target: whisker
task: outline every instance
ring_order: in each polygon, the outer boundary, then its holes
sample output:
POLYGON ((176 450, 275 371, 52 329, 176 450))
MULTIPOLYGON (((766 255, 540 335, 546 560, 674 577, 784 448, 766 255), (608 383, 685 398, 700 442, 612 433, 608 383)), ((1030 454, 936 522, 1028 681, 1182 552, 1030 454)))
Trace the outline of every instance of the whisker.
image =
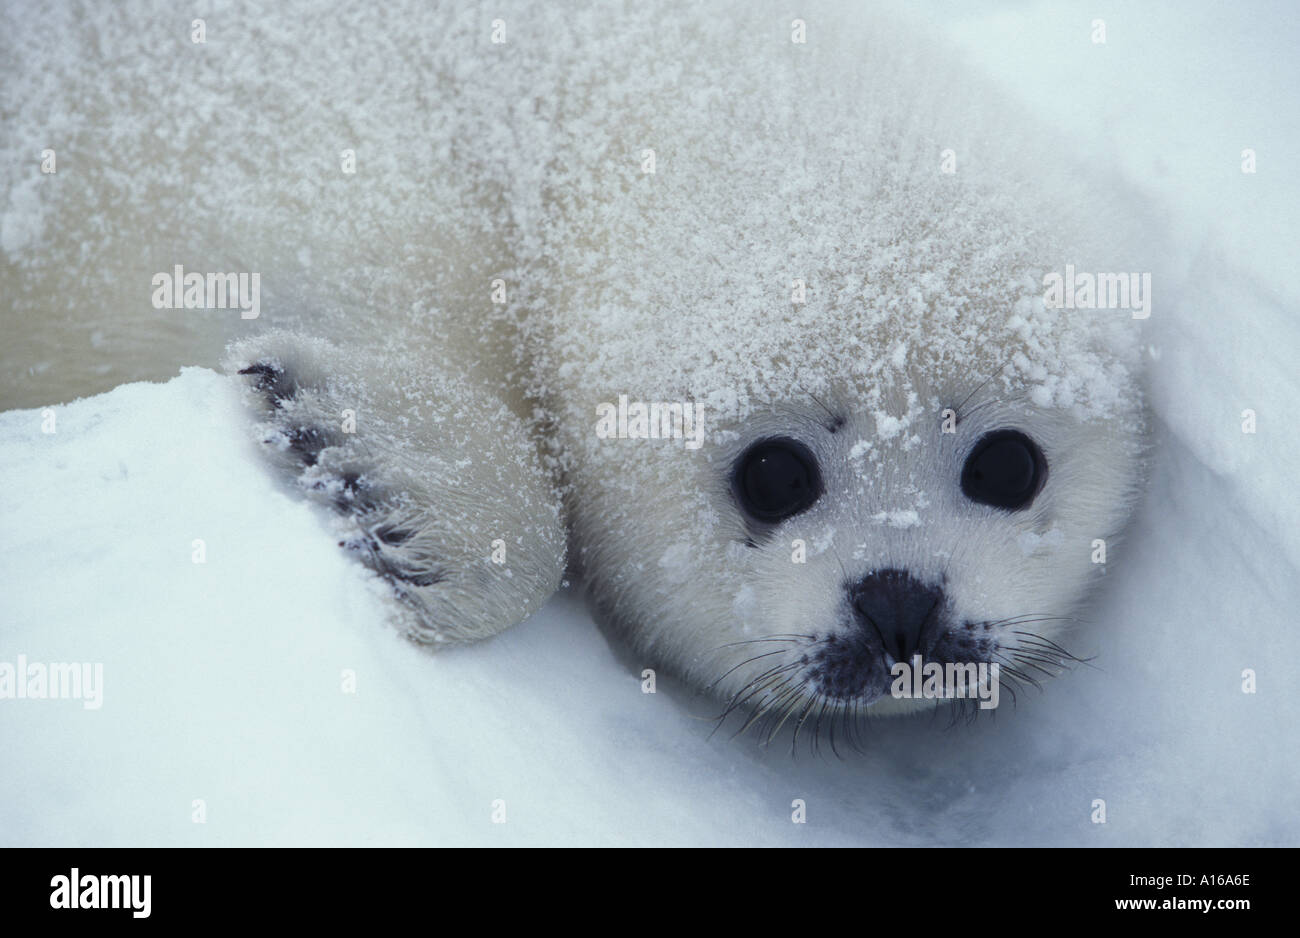
MULTIPOLYGON (((780 642, 791 643, 794 637, 770 637, 765 638, 746 640, 724 644, 714 647, 714 651, 720 650, 725 648, 736 647, 749 644, 775 642, 780 642)), ((800 638, 807 638, 811 639, 811 636, 796 636, 800 638)))
POLYGON ((733 738, 742 734, 748 730, 755 722, 769 713, 775 704, 776 699, 782 696, 788 684, 788 679, 782 676, 777 688, 773 693, 771 698, 754 713, 734 735, 733 738))
POLYGON ((754 679, 737 693, 737 698, 732 701, 719 719, 720 722, 734 710, 745 703, 751 697, 766 690, 778 679, 784 680, 783 673, 799 666, 796 662, 782 666, 775 667, 754 679), (754 687, 748 693, 744 692, 752 686, 754 687), (741 694, 746 694, 742 699, 741 694))
POLYGON ((805 683, 801 682, 786 693, 782 699, 782 707, 778 714, 780 718, 771 728, 766 737, 763 745, 769 745, 789 716, 794 706, 797 706, 805 683))
POLYGON ((737 670, 760 659, 776 655, 784 654, 784 649, 777 650, 754 656, 747 659, 734 666, 717 678, 715 681, 708 685, 708 689, 712 690, 718 683, 737 670))
POLYGON ((959 422, 962 418, 962 409, 970 399, 999 375, 1012 361, 1014 357, 1009 357, 997 370, 983 381, 971 392, 962 401, 956 408, 953 408, 959 422))
POLYGON ((1051 678, 1059 675, 1042 667, 1041 665, 1028 661, 1021 660, 1017 658, 1018 663, 1038 671, 1047 677, 1051 678))

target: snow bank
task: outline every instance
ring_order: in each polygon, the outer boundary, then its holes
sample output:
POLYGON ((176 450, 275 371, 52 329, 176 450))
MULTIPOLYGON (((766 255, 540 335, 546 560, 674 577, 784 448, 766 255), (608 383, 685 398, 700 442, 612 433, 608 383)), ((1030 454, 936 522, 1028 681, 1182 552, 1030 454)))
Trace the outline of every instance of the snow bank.
POLYGON ((117 845, 152 844, 1274 844, 1300 841, 1294 779, 1300 760, 1287 735, 1300 715, 1292 689, 1300 632, 1284 626, 1300 599, 1300 579, 1203 465, 1173 441, 1130 556, 1079 642, 1100 655, 1096 663, 973 725, 949 728, 946 717, 877 721, 868 730, 864 754, 791 756, 786 739, 765 750, 725 729, 711 736, 716 705, 690 696, 662 677, 653 696, 572 599, 561 595, 532 620, 482 645, 434 656, 416 649, 384 623, 392 607, 383 587, 333 543, 325 518, 271 476, 255 455, 233 384, 206 369, 188 369, 167 385, 134 384, 54 410, 56 433, 43 433, 41 410, 0 413, 0 570, 0 662, 94 662, 103 664, 102 707, 88 710, 77 700, 0 700, 0 844, 117 845), (1240 670, 1258 669, 1260 693, 1241 694, 1240 670), (1107 801, 1107 824, 1090 823, 1095 798, 1107 801), (807 824, 790 820, 796 798, 806 803, 807 824), (194 563, 196 538, 204 541, 205 563, 194 563), (497 800, 504 801, 505 823, 492 822, 497 800))

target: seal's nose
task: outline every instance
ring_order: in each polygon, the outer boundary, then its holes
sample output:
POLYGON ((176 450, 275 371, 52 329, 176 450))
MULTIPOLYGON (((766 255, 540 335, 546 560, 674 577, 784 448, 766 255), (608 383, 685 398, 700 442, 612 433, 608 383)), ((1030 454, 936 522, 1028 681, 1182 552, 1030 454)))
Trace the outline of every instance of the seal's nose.
POLYGON ((849 588, 851 604, 860 624, 877 632, 885 650, 896 661, 905 661, 918 653, 925 654, 935 629, 929 628, 937 619, 944 598, 942 590, 922 584, 904 570, 886 569, 873 572, 849 588))

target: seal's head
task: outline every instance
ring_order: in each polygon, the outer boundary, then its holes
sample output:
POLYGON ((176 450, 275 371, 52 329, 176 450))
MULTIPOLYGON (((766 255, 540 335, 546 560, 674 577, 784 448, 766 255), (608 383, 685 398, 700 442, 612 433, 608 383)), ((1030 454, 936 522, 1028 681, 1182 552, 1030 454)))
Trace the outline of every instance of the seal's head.
MULTIPOLYGON (((1012 689, 1069 665, 1061 637, 1135 505, 1142 481, 1144 422, 1141 395, 1130 380, 1105 409, 1059 405, 1040 385, 1003 373, 982 378, 940 371, 934 381, 918 370, 893 394, 867 382, 834 384, 732 417, 705 404, 696 418, 708 424, 707 443, 693 452, 681 440, 605 439, 599 448, 609 462, 574 500, 573 513, 596 606, 646 655, 645 665, 667 667, 744 708, 799 720, 916 709, 921 702, 894 697, 897 662, 999 666, 1001 682, 1012 689)), ((948 672, 940 696, 960 694, 948 672)))
POLYGON ((916 706, 913 700, 895 702, 895 663, 996 664, 1011 687, 1058 670, 1069 661, 1057 641, 1133 507, 1141 476, 1141 404, 1135 392, 1128 407, 1087 419, 1035 401, 1032 392, 969 382, 947 384, 894 410, 853 407, 844 396, 821 395, 800 414, 787 407, 753 417, 715 469, 725 476, 726 522, 721 526, 744 550, 732 550, 741 587, 729 610, 736 638, 715 664, 699 666, 718 670, 722 693, 807 716, 825 708, 893 712, 916 706))
MULTIPOLYGON (((1141 480, 1140 314, 1134 309, 1057 309, 1044 287, 1063 271, 1142 271, 1118 209, 1063 161, 1054 138, 1039 133, 996 93, 916 37, 875 22, 828 38, 815 64, 755 37, 753 47, 684 57, 651 95, 628 95, 606 133, 583 124, 584 174, 572 186, 601 194, 589 204, 554 198, 548 216, 556 263, 537 307, 552 311, 543 393, 554 407, 577 561, 600 617, 625 633, 649 667, 668 667, 724 697, 795 718, 892 708, 890 664, 909 659, 1001 663, 1003 681, 1053 671, 1064 659, 1053 643, 1103 566, 1094 561, 1130 515, 1141 480), (596 431, 623 395, 631 403, 700 405, 704 444, 596 431), (629 139, 654 142, 656 170, 628 168, 629 139), (709 64, 726 59, 725 91, 709 64)), ((724 32, 708 37, 718 50, 750 40, 724 32)))
POLYGON ((884 186, 873 203, 864 196, 862 230, 842 222, 830 261, 801 256, 792 269, 810 271, 806 296, 769 283, 785 260, 718 237, 710 255, 684 256, 680 238, 649 241, 633 258, 614 253, 574 291, 586 301, 560 324, 563 345, 592 351, 557 370, 575 552, 600 614, 626 634, 651 666, 666 666, 732 700, 793 718, 916 707, 891 699, 891 665, 899 661, 997 663, 1008 687, 1057 670, 1069 659, 1056 645, 1141 490, 1145 419, 1141 380, 1141 321, 1132 309, 1057 309, 1046 287, 1073 256, 1080 270, 1123 271, 1122 258, 1062 245, 1047 214, 1022 210, 1011 192, 953 188, 961 212, 928 197, 887 204, 895 189, 884 186), (702 444, 596 432, 598 416, 625 395, 632 404, 693 403, 703 424, 702 444), (674 278, 647 278, 641 266, 678 272, 674 278))
MULTIPOLYGON (((1129 309, 1056 309, 1044 285, 1067 257, 1102 257, 1063 247, 1049 226, 1030 227, 1011 196, 992 201, 985 190, 953 190, 964 195, 962 224, 928 229, 877 200, 871 240, 845 230, 832 267, 801 259, 815 288, 800 298, 763 284, 780 260, 723 240, 709 257, 684 257, 674 243, 649 242, 653 268, 693 271, 696 294, 683 293, 683 279, 649 280, 635 267, 646 259, 610 255, 606 280, 582 282, 591 299, 561 323, 561 342, 593 351, 556 371, 576 556, 600 615, 626 634, 650 667, 668 667, 731 700, 795 719, 917 707, 890 697, 895 662, 998 664, 1003 684, 1027 683, 1069 662, 1056 644, 1134 507, 1141 486, 1145 420, 1141 381, 1141 320, 1129 309), (599 417, 626 396, 635 428, 635 404, 693 404, 700 441, 597 432, 599 417)), ((950 210, 918 197, 903 208, 945 217, 950 210)), ((1112 257, 1078 269, 1124 270, 1112 257)))

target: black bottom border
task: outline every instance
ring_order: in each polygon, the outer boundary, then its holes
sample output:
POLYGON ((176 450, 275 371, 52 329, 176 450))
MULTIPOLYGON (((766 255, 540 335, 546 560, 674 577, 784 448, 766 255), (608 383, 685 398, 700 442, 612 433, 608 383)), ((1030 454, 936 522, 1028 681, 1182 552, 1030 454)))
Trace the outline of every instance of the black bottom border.
POLYGON ((469 902, 473 917, 489 916, 494 926, 515 913, 534 926, 546 919, 600 918, 612 903, 626 924, 698 918, 697 906, 731 926, 749 921, 771 926, 784 909, 806 921, 829 902, 868 928, 896 920, 905 927, 974 925, 1037 913, 1058 922, 1094 917, 1182 920, 1193 915, 1224 925, 1256 912, 1285 912, 1282 890, 1296 864, 1292 849, 910 849, 819 850, 799 855, 773 850, 569 850, 213 848, 107 849, 9 849, 0 854, 0 914, 7 925, 30 920, 94 927, 112 923, 134 927, 279 921, 331 927, 408 916, 438 928, 440 917, 469 902), (82 908, 84 904, 113 904, 115 892, 119 908, 82 908), (145 875, 148 879, 148 916, 144 911, 145 875))

